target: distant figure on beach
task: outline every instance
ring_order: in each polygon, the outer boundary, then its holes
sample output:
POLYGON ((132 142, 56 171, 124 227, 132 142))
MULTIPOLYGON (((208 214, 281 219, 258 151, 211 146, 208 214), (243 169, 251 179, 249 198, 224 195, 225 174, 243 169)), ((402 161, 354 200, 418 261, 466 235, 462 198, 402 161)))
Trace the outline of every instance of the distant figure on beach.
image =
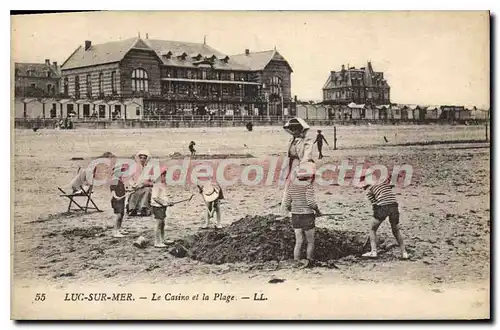
POLYGON ((253 130, 253 126, 252 122, 248 122, 246 125, 246 127, 248 131, 252 131, 253 130))
POLYGON ((189 145, 189 149, 191 156, 194 156, 196 152, 196 150, 194 148, 195 144, 196 145, 194 141, 191 141, 189 145))
POLYGON ((329 145, 327 141, 323 135, 322 136, 321 130, 318 130, 316 139, 313 143, 313 144, 317 143, 318 150, 319 154, 319 159, 321 159, 323 158, 322 149, 323 145, 323 141, 328 145, 329 145))

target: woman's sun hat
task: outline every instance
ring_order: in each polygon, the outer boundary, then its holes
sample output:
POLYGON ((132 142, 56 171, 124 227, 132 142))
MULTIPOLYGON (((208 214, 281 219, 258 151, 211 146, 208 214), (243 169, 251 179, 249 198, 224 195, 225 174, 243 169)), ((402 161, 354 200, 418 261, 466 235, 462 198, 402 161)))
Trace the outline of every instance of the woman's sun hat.
POLYGON ((298 117, 294 117, 287 121, 283 127, 288 133, 292 134, 294 133, 294 129, 296 128, 301 132, 303 132, 309 129, 310 127, 303 119, 298 117))

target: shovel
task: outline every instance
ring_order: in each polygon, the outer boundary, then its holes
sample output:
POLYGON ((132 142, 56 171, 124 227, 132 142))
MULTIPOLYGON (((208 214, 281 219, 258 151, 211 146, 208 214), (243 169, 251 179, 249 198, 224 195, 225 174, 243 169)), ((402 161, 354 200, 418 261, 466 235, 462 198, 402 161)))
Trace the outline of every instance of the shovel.
POLYGON ((187 202, 191 201, 194 195, 193 193, 189 198, 175 202, 172 203, 172 205, 178 204, 183 202, 187 202))
POLYGON ((316 217, 331 216, 339 216, 343 214, 339 213, 325 213, 323 214, 323 213, 318 216, 316 217))

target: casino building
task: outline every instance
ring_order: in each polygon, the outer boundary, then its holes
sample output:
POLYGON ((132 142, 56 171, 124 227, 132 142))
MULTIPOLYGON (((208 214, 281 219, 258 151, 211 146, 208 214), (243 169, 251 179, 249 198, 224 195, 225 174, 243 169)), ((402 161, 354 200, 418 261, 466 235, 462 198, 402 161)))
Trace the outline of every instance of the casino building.
POLYGON ((94 117, 110 119, 117 118, 135 118, 156 119, 171 115, 189 114, 204 115, 208 112, 218 115, 275 115, 289 114, 292 102, 290 89, 292 68, 283 56, 276 50, 253 52, 247 49, 244 53, 236 55, 227 55, 211 47, 205 43, 196 43, 150 39, 147 34, 145 39, 140 37, 94 45, 91 41, 87 41, 76 49, 61 66, 60 96, 67 102, 62 103, 63 115, 70 111, 79 118, 94 117))

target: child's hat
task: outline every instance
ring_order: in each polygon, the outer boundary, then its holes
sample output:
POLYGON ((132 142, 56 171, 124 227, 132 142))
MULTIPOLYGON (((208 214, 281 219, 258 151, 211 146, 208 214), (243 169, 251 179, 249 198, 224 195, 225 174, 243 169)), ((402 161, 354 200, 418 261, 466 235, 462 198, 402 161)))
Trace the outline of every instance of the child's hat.
POLYGON ((203 186, 203 196, 206 202, 212 202, 218 199, 220 191, 220 187, 216 185, 210 184, 212 183, 208 183, 203 186))

